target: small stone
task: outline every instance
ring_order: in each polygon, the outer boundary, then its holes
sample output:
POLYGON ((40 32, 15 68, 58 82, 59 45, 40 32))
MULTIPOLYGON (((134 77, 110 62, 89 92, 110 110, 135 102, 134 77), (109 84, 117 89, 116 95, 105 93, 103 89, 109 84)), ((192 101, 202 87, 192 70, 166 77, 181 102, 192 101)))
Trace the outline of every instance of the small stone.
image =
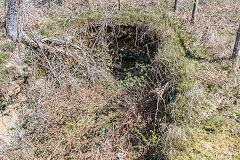
POLYGON ((26 102, 27 100, 27 96, 21 93, 19 93, 18 97, 18 101, 21 102, 26 102))
POLYGON ((15 83, 13 83, 13 85, 12 83, 8 89, 8 97, 10 97, 14 95, 15 95, 20 92, 21 89, 19 85, 15 83))
POLYGON ((10 145, 14 140, 14 134, 15 136, 14 132, 16 131, 12 130, 11 129, 11 128, 15 128, 18 121, 18 116, 16 112, 16 110, 12 110, 7 114, 9 115, 3 116, 2 117, 0 121, 0 141, 1 139, 4 143, 5 144, 10 145))

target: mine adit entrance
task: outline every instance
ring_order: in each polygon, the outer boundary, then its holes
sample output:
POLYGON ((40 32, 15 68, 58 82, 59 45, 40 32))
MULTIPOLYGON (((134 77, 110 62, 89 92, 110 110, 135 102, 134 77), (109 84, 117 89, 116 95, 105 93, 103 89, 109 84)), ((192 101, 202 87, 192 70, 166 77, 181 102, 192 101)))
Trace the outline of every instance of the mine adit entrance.
POLYGON ((122 79, 127 76, 128 73, 130 73, 134 76, 138 76, 142 73, 141 72, 137 67, 136 65, 138 64, 142 65, 145 64, 151 64, 151 63, 155 56, 158 51, 158 48, 160 41, 156 34, 150 30, 146 27, 138 26, 117 26, 115 29, 110 27, 107 27, 107 33, 111 35, 108 41, 111 43, 109 44, 110 54, 113 55, 113 61, 114 65, 112 67, 113 75, 118 78, 122 79), (110 34, 114 32, 115 35, 110 34), (110 40, 112 39, 113 41, 110 40))
POLYGON ((130 74, 133 76, 139 76, 143 74, 138 66, 143 65, 150 65, 153 63, 155 55, 160 51, 161 38, 160 34, 154 31, 147 26, 137 25, 109 25, 104 27, 99 26, 95 26, 89 27, 89 32, 94 34, 96 36, 89 39, 90 48, 94 48, 92 53, 99 65, 100 64, 106 63, 106 65, 116 79, 124 80, 126 76, 130 74), (101 53, 99 55, 99 49, 101 53))
POLYGON ((168 67, 167 62, 157 60, 156 56, 161 57, 161 42, 162 44, 161 32, 155 30, 148 26, 142 25, 126 25, 119 24, 121 25, 96 26, 96 25, 89 26, 87 33, 90 35, 87 39, 88 46, 91 50, 91 55, 95 60, 97 64, 102 66, 111 72, 117 81, 122 81, 131 93, 128 93, 137 100, 138 109, 144 112, 143 116, 151 122, 155 119, 156 109, 159 111, 167 111, 166 104, 171 101, 176 94, 174 82, 168 67), (126 85, 126 84, 130 83, 130 85, 126 85))

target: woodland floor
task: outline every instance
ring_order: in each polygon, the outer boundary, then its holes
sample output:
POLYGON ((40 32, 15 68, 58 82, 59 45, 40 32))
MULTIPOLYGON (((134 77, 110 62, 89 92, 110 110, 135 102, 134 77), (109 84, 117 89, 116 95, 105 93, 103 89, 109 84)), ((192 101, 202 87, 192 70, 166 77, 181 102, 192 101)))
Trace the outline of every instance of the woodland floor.
POLYGON ((240 99, 239 86, 234 80, 240 76, 233 73, 233 61, 230 59, 239 22, 240 1, 228 0, 220 0, 200 1, 196 22, 192 24, 190 20, 192 5, 189 1, 180 0, 177 12, 172 11, 173 1, 154 1, 150 2, 130 0, 122 1, 121 11, 118 11, 117 1, 110 1, 106 4, 100 0, 88 5, 85 1, 71 0, 61 6, 54 3, 37 8, 33 3, 29 3, 24 7, 25 30, 28 35, 36 40, 42 41, 60 52, 50 53, 45 51, 39 52, 22 44, 16 44, 7 39, 3 25, 4 17, 3 1, 0 2, 0 159, 150 159, 198 159, 235 160, 240 159, 240 99))

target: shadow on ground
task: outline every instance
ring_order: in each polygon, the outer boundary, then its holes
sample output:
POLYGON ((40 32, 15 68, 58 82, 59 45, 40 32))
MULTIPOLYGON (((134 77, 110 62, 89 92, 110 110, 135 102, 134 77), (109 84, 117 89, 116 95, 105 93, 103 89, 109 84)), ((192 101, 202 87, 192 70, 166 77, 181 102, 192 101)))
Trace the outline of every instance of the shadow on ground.
POLYGON ((219 58, 219 57, 206 58, 199 56, 195 56, 193 52, 189 50, 185 44, 184 40, 180 34, 181 33, 177 33, 181 46, 184 50, 185 54, 185 58, 186 56, 187 58, 195 60, 201 62, 205 62, 203 61, 211 63, 224 61, 225 60, 230 60, 233 58, 231 57, 223 57, 219 58))

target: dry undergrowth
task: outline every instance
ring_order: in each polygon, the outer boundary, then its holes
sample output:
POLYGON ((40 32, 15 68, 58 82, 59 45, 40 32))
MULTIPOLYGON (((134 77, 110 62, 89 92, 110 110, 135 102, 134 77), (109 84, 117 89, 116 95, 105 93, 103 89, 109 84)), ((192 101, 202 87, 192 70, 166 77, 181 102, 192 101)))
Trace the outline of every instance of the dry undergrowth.
POLYGON ((8 45, 5 41, 4 35, 1 36, 1 50, 8 54, 13 51, 17 52, 28 66, 23 66, 21 70, 25 71, 25 75, 19 74, 19 69, 11 66, 5 66, 0 70, 7 71, 3 84, 5 88, 9 85, 9 89, 2 89, 0 96, 0 106, 13 106, 18 113, 19 123, 10 130, 16 131, 15 136, 19 141, 11 146, 7 146, 6 152, 1 156, 6 159, 34 158, 41 159, 183 159, 237 159, 239 155, 237 144, 239 112, 235 104, 234 89, 230 67, 230 63, 227 59, 231 54, 231 47, 233 43, 233 32, 239 19, 237 13, 239 5, 230 6, 239 2, 229 1, 223 4, 219 1, 200 2, 198 18, 194 26, 188 22, 191 10, 191 6, 183 0, 179 4, 179 11, 175 14, 170 11, 172 3, 156 1, 151 2, 141 1, 122 1, 122 11, 118 12, 117 1, 110 1, 107 5, 102 1, 92 2, 70 0, 62 6, 54 4, 37 8, 30 4, 26 6, 25 15, 27 24, 26 28, 33 38, 39 40, 44 39, 51 46, 64 51, 65 54, 53 54, 35 51, 31 48, 8 45), (6 79, 11 80, 11 84, 7 83, 6 79), (227 14, 216 14, 224 11, 227 14), (45 37, 51 38, 49 42, 45 37))
MULTIPOLYGON (((164 84, 170 80, 166 75, 163 68, 154 67, 154 55, 160 51, 158 45, 160 41, 159 35, 146 26, 135 25, 121 25, 101 26, 92 24, 86 29, 88 33, 80 32, 72 41, 75 45, 81 44, 82 50, 89 56, 84 58, 84 54, 80 54, 71 47, 61 46, 66 50, 66 54, 59 55, 58 53, 54 54, 37 52, 30 48, 25 48, 24 62, 32 68, 31 72, 21 84, 21 93, 25 95, 26 99, 21 102, 21 106, 24 111, 20 116, 22 122, 20 127, 24 129, 24 137, 18 137, 24 140, 18 143, 29 151, 23 158, 34 156, 40 158, 65 158, 73 157, 77 159, 114 159, 118 158, 123 159, 130 159, 139 156, 145 152, 148 147, 144 147, 142 142, 138 142, 138 138, 132 135, 134 126, 147 133, 152 127, 151 119, 153 116, 151 111, 161 112, 162 103, 156 111, 156 97, 152 91, 159 82, 159 90, 162 86, 160 84, 164 84), (113 75, 109 74, 101 68, 111 71, 113 75), (131 154, 132 150, 137 150, 138 153, 131 154), (135 78, 130 77, 126 78, 129 74, 135 78), (123 79, 119 82, 114 80, 123 79)), ((18 155, 8 152, 13 158, 18 155)), ((165 90, 160 94, 163 98, 165 90)), ((162 98, 157 101, 161 102, 162 98)), ((59 45, 52 43, 51 45, 59 45)))

